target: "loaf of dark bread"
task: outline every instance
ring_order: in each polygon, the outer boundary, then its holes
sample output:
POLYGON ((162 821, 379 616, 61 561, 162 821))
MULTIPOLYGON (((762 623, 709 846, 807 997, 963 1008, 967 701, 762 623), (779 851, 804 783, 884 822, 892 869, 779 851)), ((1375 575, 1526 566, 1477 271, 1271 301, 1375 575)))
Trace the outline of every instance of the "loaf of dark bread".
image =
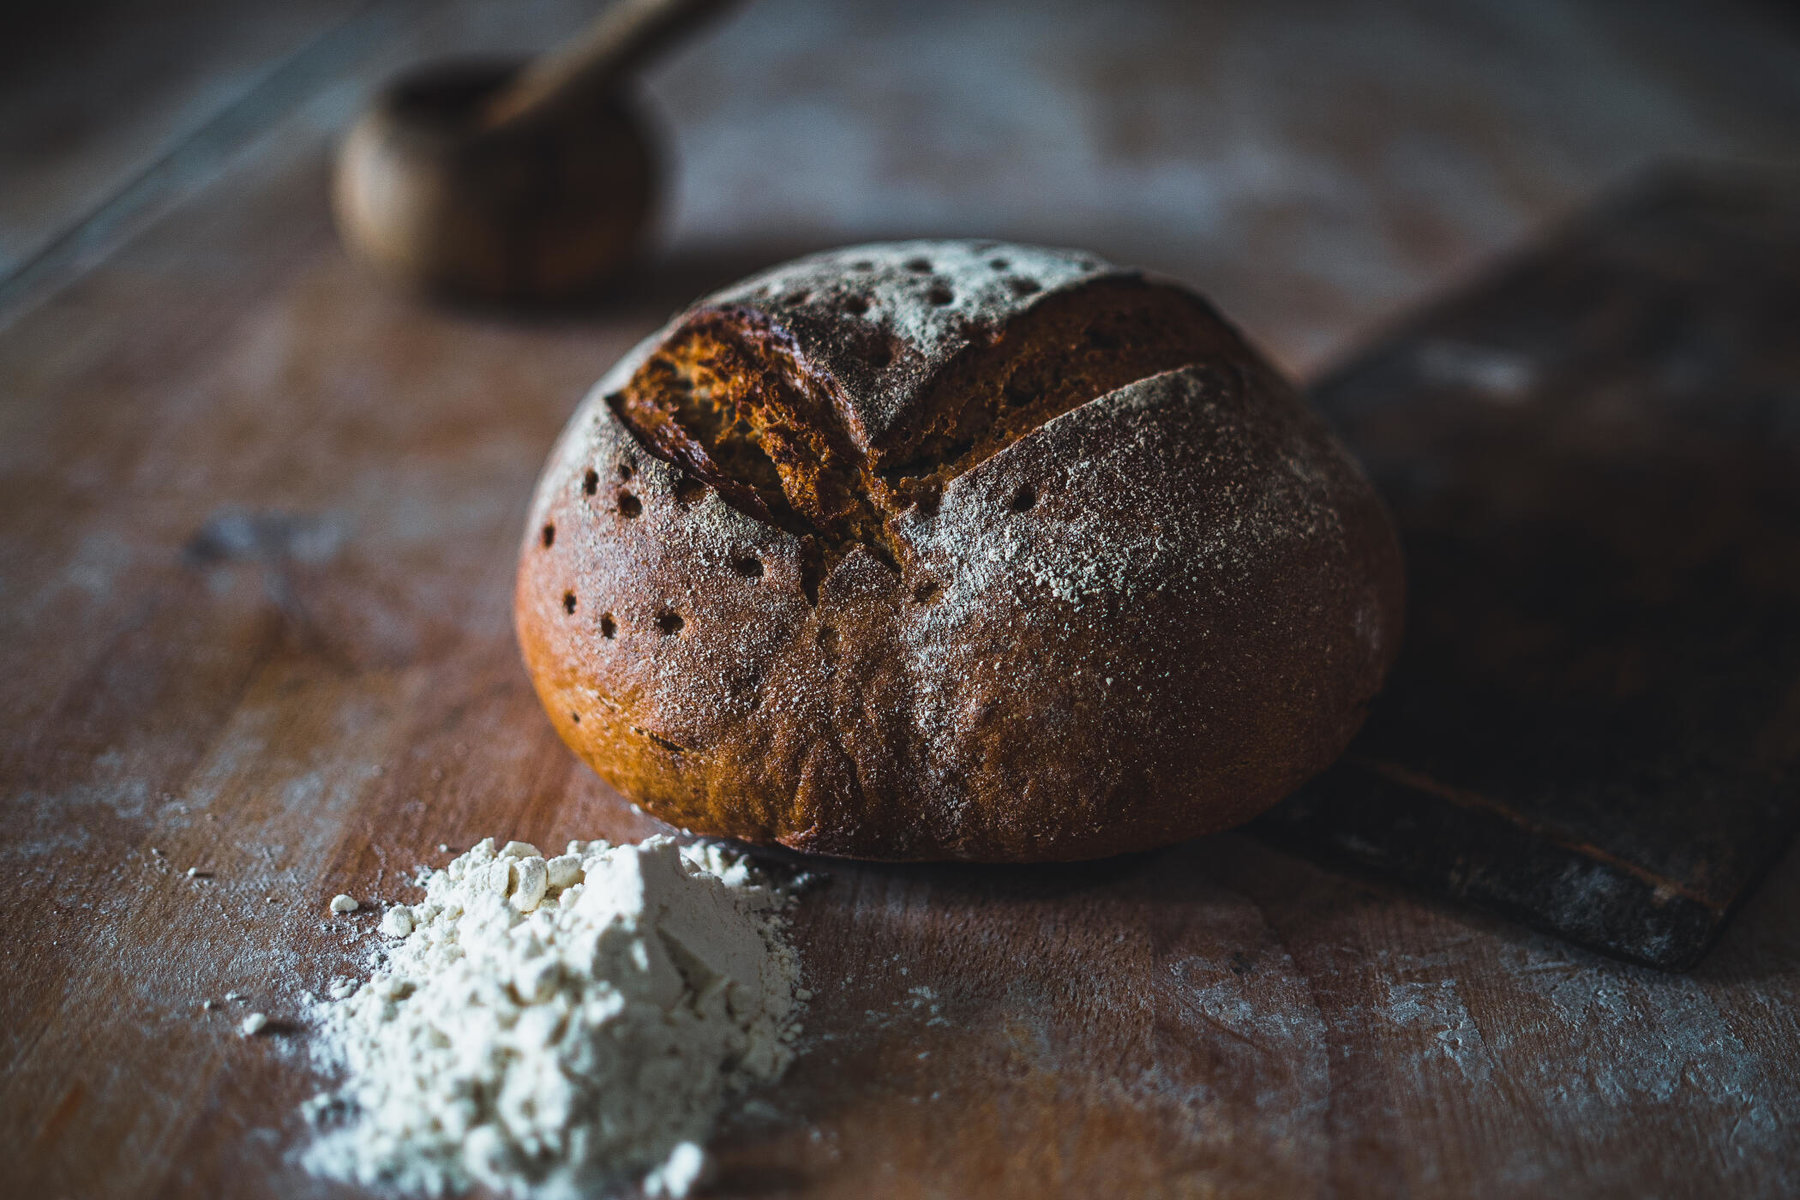
POLYGON ((1403 590, 1399 552, 1385 511, 1358 467, 1289 385, 1198 295, 1078 253, 991 242, 928 241, 856 247, 795 261, 704 299, 630 352, 582 402, 551 456, 533 502, 516 587, 517 634, 538 693, 563 739, 613 786, 657 817, 695 831, 837 855, 886 859, 1067 860, 1153 847, 1245 821, 1335 759, 1357 730, 1398 646, 1403 590))

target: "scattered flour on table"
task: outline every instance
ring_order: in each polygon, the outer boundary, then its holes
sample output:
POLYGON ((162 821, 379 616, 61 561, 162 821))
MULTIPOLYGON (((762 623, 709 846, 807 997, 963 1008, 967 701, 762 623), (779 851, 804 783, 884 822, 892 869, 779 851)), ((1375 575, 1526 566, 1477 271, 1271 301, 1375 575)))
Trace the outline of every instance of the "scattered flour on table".
POLYGON ((800 990, 798 958, 784 936, 784 893, 758 876, 747 861, 710 845, 684 846, 661 836, 637 845, 571 842, 567 853, 547 859, 529 844, 486 840, 439 871, 423 872, 424 901, 387 910, 380 929, 393 940, 365 985, 339 985, 319 1007, 321 1064, 342 1074, 341 1085, 305 1105, 322 1132, 302 1158, 310 1171, 339 1180, 440 1196, 479 1184, 524 1200, 571 1199, 642 1177, 646 1193, 684 1196, 706 1169, 702 1145, 729 1096, 746 1085, 778 1080, 791 1060, 800 990))

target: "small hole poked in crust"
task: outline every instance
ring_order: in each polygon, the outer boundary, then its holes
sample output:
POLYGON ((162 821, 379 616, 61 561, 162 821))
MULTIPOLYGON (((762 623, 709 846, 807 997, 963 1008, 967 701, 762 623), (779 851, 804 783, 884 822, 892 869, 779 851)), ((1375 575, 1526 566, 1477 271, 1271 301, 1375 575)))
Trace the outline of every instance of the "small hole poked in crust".
POLYGON ((996 271, 1004 271, 1009 269, 1011 264, 1009 259, 1002 257, 990 259, 988 264, 990 268, 996 271))
POLYGON ((1013 494, 1009 502, 1009 508, 1015 512, 1025 512, 1032 508, 1037 502, 1037 496, 1036 489, 1030 484, 1022 484, 1013 494))
POLYGON ((699 502, 705 495, 707 488, 701 481, 691 476, 684 475, 675 483, 675 497, 677 504, 685 508, 699 502))
POLYGON ((602 636, 608 640, 615 639, 617 632, 616 622, 612 614, 608 612, 601 615, 599 626, 602 636))
POLYGON ((642 502, 631 492, 620 492, 618 499, 618 509, 621 514, 628 519, 634 519, 642 513, 642 502))
POLYGON ((954 293, 950 287, 941 283, 932 286, 927 293, 926 299, 932 306, 941 307, 950 305, 954 300, 954 293))
POLYGON ((596 494, 598 488, 599 476, 597 471, 591 468, 585 472, 582 487, 583 493, 588 496, 592 496, 596 494))
POLYGON ((577 597, 572 591, 564 592, 562 603, 565 613, 572 615, 576 612, 578 605, 577 597))
POLYGON ((933 270, 933 265, 930 260, 922 257, 917 257, 909 260, 904 264, 907 270, 915 273, 928 274, 933 270))
POLYGON ((1015 296, 1023 297, 1038 292, 1042 286, 1035 280, 1023 277, 1016 277, 1009 280, 1008 284, 1015 296))
POLYGON ((575 724, 580 724, 581 720, 580 714, 572 710, 569 714, 571 722, 575 724))
POLYGON ((922 604, 929 604, 938 598, 942 590, 941 586, 937 580, 931 579, 926 579, 915 585, 912 591, 913 600, 922 604))
POLYGON ((630 480, 636 473, 635 463, 629 459, 623 459, 617 465, 617 475, 622 480, 630 480))
POLYGON ((764 573, 764 567, 761 561, 750 554, 733 558, 731 566, 736 573, 748 579, 760 579, 764 573))
POLYGON ((876 337, 868 341, 860 348, 859 355, 866 364, 876 370, 886 369, 892 363, 895 356, 894 347, 886 337, 876 337))
POLYGON ((660 633, 664 636, 674 636, 679 634, 685 626, 685 621, 679 614, 671 610, 656 615, 655 623, 660 633))
POLYGON ((556 532, 555 527, 553 523, 545 523, 541 530, 540 537, 543 548, 548 549, 552 547, 554 543, 556 532))
POLYGON ((1098 350, 1105 351, 1117 350, 1121 343, 1119 335, 1114 331, 1096 325, 1087 329, 1084 334, 1084 341, 1090 346, 1098 350))
POLYGON ((857 294, 851 294, 844 297, 841 303, 841 308, 847 313, 854 316, 864 316, 869 310, 872 304, 867 297, 857 294))

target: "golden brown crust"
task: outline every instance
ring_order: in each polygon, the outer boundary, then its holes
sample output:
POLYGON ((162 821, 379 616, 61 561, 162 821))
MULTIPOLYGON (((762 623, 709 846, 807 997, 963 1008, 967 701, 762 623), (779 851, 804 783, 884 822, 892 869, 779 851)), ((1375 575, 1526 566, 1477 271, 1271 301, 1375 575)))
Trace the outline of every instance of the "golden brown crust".
POLYGON ((577 411, 544 472, 522 554, 516 598, 519 638, 539 693, 564 739, 609 782, 656 815, 692 830, 857 857, 1023 861, 1080 858, 1160 845, 1246 820, 1336 757, 1354 733, 1397 648, 1403 583, 1388 518, 1359 470, 1287 384, 1198 298, 1067 253, 978 242, 854 248, 788 266, 699 304, 616 366, 577 411), (1033 272, 1031 291, 978 275, 995 261, 1033 272), (879 378, 859 345, 897 345, 879 378))

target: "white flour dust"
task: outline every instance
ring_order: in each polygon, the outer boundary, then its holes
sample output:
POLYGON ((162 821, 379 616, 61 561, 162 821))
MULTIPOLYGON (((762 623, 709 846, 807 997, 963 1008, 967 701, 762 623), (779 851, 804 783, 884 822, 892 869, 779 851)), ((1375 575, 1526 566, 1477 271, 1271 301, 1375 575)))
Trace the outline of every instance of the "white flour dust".
POLYGON ((308 1102, 307 1113, 322 1129, 302 1160, 316 1174, 357 1183, 441 1196, 479 1184, 523 1200, 562 1200, 641 1178, 648 1194, 685 1195, 706 1170, 702 1145, 731 1092, 780 1078, 793 1056, 800 964, 784 937, 783 894, 730 853, 658 837, 635 846, 575 841, 564 855, 547 859, 530 845, 486 840, 439 871, 423 873, 424 901, 387 910, 380 929, 392 942, 370 980, 358 987, 342 982, 319 1008, 321 1062, 342 1075, 341 1086, 308 1102))

